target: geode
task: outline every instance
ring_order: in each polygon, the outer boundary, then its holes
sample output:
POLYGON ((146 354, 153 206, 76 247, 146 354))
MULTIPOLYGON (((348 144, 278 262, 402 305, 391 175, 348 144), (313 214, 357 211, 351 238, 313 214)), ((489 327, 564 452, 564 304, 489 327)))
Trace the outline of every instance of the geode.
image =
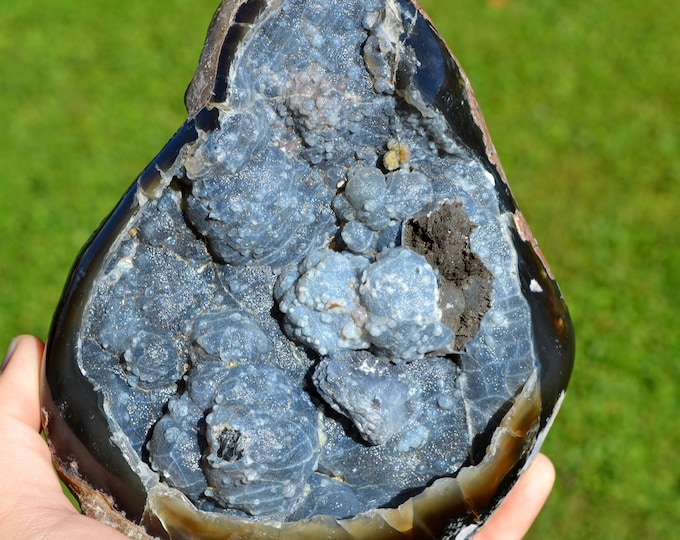
POLYGON ((422 11, 410 0, 224 0, 213 19, 197 73, 185 96, 189 119, 141 174, 83 250, 69 278, 49 336, 42 394, 44 427, 58 470, 86 512, 136 537, 207 538, 464 538, 472 534, 500 503, 537 452, 564 395, 573 363, 573 329, 560 291, 512 197, 466 76, 422 11))

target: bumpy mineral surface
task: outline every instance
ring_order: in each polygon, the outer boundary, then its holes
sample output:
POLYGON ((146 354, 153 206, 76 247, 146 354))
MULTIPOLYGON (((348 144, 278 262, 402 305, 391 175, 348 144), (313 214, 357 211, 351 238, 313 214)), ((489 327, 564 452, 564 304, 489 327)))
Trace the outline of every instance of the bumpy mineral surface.
MULTIPOLYGON (((146 494, 159 482, 187 499, 197 510, 253 520, 290 522, 324 514, 340 520, 377 508, 395 508, 433 483, 479 463, 502 420, 529 384, 538 385, 544 360, 536 343, 536 311, 527 295, 542 293, 550 277, 521 280, 523 258, 509 197, 489 159, 470 148, 428 82, 430 58, 434 33, 410 2, 393 0, 249 1, 234 15, 221 52, 213 95, 171 144, 129 193, 85 255, 62 310, 79 313, 69 342, 74 361, 70 369, 94 396, 102 425, 84 444, 99 463, 114 453, 112 469, 133 470, 146 494)), ((91 431, 79 410, 87 398, 66 399, 57 406, 73 430, 91 431)), ((553 400, 528 429, 524 460, 555 404, 553 400)), ((51 394, 64 394, 52 381, 51 394)))

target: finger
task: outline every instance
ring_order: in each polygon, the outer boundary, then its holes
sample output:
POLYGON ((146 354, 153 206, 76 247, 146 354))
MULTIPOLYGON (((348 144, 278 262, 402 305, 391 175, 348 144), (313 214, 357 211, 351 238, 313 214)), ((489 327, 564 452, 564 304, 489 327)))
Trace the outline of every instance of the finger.
POLYGON ((79 514, 64 495, 52 466, 49 449, 40 436, 39 393, 40 368, 44 346, 40 340, 31 336, 20 336, 14 343, 14 350, 9 352, 0 376, 0 469, 4 472, 0 478, 0 538, 97 538, 101 540, 123 540, 125 536, 105 525, 79 514))
POLYGON ((0 413, 14 417, 38 431, 40 430, 40 418, 39 391, 40 369, 44 345, 40 340, 32 336, 20 336, 15 343, 15 347, 5 362, 3 371, 0 375, 0 413))
POLYGON ((544 454, 539 454, 529 468, 520 478, 507 497, 476 536, 474 540, 519 540, 526 534, 543 506, 549 495, 555 480, 555 470, 551 461, 544 454))
POLYGON ((0 512, 5 523, 26 502, 21 498, 22 493, 30 496, 33 506, 39 506, 46 500, 50 501, 58 495, 61 499, 62 492, 51 464, 50 454, 47 446, 39 435, 40 427, 39 385, 41 360, 44 347, 41 341, 32 336, 20 336, 12 343, 16 345, 5 360, 4 368, 0 376, 0 439, 2 443, 0 450, 0 468, 3 472, 0 484, 0 512))

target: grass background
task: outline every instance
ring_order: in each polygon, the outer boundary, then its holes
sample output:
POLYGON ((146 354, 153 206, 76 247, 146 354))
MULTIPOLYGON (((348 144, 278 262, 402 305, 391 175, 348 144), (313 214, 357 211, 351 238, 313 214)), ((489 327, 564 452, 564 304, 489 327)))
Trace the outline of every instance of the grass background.
MULTIPOLYGON (((528 538, 612 539, 673 537, 680 528, 680 330, 680 166, 678 128, 680 113, 680 3, 660 0, 420 0, 465 68, 474 86, 515 195, 560 282, 577 328, 577 361, 567 400, 544 448, 557 465, 557 486, 528 538)), ((76 253, 129 184, 185 119, 182 95, 192 75, 208 22, 218 0, 114 1, 28 0, 3 3, 0 17, 0 348, 19 332, 46 337, 52 313, 76 253)))

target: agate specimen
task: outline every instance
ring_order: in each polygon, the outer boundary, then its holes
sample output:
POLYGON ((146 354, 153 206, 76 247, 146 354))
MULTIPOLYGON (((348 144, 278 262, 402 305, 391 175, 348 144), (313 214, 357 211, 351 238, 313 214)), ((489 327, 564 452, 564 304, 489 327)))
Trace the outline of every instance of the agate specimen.
POLYGON ((573 331, 561 294, 513 200, 466 77, 422 11, 410 0, 252 0, 223 2, 212 23, 197 73, 185 97, 190 118, 141 174, 81 253, 67 285, 49 336, 43 392, 44 425, 59 473, 79 498, 84 511, 136 537, 205 538, 466 538, 491 514, 535 455, 565 392, 573 361, 573 331))

